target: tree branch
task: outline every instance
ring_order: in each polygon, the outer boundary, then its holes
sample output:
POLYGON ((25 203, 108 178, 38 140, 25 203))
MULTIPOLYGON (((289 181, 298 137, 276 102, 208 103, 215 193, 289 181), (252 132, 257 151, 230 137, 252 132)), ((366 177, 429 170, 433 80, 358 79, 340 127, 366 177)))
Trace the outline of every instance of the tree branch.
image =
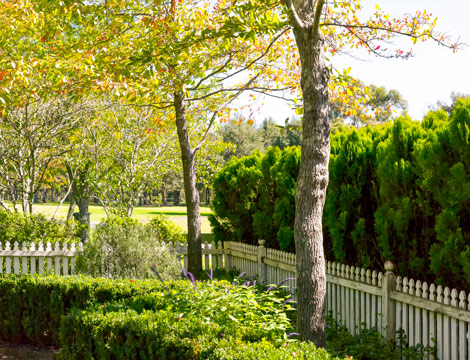
POLYGON ((298 15, 298 14, 295 8, 292 0, 286 0, 285 3, 285 5, 289 8, 290 12, 290 16, 291 22, 293 27, 297 29, 301 29, 305 28, 305 25, 298 15))
POLYGON ((319 29, 321 16, 322 14, 322 10, 325 3, 325 0, 318 0, 315 9, 314 21, 312 29, 313 34, 317 34, 319 29))
POLYGON ((248 69, 259 60, 263 58, 269 51, 270 49, 279 38, 285 33, 290 30, 290 27, 288 27, 282 31, 277 35, 275 36, 266 49, 262 54, 253 60, 246 66, 239 70, 223 78, 218 80, 220 82, 227 80, 227 79, 236 75, 248 69))
POLYGON ((197 90, 201 84, 209 78, 224 70, 230 63, 232 60, 232 55, 230 52, 229 58, 224 64, 217 69, 201 79, 199 81, 194 87, 188 88, 186 89, 191 91, 193 90, 197 90))
POLYGON ((227 106, 236 98, 243 92, 247 90, 254 81, 258 78, 260 74, 257 74, 248 81, 242 88, 238 89, 237 93, 233 94, 222 104, 214 111, 209 124, 201 141, 193 148, 192 153, 195 154, 200 149, 207 139, 209 135, 211 129, 219 112, 227 106))

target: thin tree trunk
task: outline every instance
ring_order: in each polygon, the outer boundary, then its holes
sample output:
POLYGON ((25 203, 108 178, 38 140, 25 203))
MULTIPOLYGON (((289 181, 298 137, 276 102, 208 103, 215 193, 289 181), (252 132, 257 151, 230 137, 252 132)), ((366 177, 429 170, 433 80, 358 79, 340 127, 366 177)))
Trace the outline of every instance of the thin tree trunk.
POLYGON ((67 221, 70 221, 72 219, 75 208, 76 207, 75 196, 71 195, 73 196, 70 196, 70 202, 68 211, 67 216, 67 221))
POLYGON ((60 210, 61 207, 63 203, 70 193, 73 185, 71 184, 70 184, 65 195, 62 198, 59 203, 59 204, 56 209, 52 217, 53 220, 57 215, 60 210))
POLYGON ((166 184, 164 184, 164 186, 162 190, 162 206, 167 206, 167 191, 166 184))
POLYGON ((81 239, 82 243, 89 241, 90 223, 89 203, 89 199, 87 196, 83 196, 76 200, 79 210, 79 223, 82 227, 80 235, 81 235, 81 239))
POLYGON ((184 101, 184 92, 176 92, 174 96, 174 104, 177 130, 181 153, 183 168, 184 189, 185 189, 187 213, 188 231, 188 270, 195 275, 199 275, 202 271, 201 229, 200 204, 199 194, 196 185, 195 154, 190 145, 184 101))
POLYGON ((297 257, 297 281, 299 285, 297 295, 298 310, 297 325, 302 340, 313 341, 317 346, 326 347, 325 318, 326 279, 322 227, 322 215, 328 181, 328 167, 330 148, 330 125, 328 117, 328 90, 329 70, 324 61, 322 50, 323 42, 317 31, 312 31, 311 25, 304 28, 294 27, 294 32, 301 59, 302 69, 301 85, 303 93, 304 110, 303 119, 303 130, 301 146, 301 159, 296 191, 295 204, 295 222, 294 233, 297 257))

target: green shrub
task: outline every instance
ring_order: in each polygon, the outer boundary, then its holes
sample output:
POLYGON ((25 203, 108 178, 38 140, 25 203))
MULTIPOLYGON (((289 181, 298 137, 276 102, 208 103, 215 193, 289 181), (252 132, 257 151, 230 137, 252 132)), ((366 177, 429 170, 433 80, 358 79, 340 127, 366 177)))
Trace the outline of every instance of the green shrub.
POLYGON ((114 281, 108 279, 77 276, 58 276, 22 275, 18 276, 5 274, 0 276, 0 340, 16 343, 32 342, 44 346, 59 345, 59 336, 60 320, 72 307, 83 308, 97 304, 102 304, 106 302, 115 302, 152 291, 163 291, 171 286, 176 287, 180 286, 178 282, 172 283, 163 283, 152 281, 139 281, 133 282, 132 280, 114 281))
POLYGON ((293 227, 294 217, 296 180, 300 161, 300 147, 289 147, 282 151, 278 148, 269 148, 264 156, 257 152, 252 155, 238 159, 232 158, 224 167, 214 179, 214 200, 212 204, 215 214, 209 217, 216 241, 237 241, 257 245, 260 239, 264 240, 267 247, 290 251, 294 251, 293 227))
POLYGON ((195 287, 179 288, 179 292, 174 291, 165 293, 157 292, 136 296, 125 302, 128 306, 139 311, 148 310, 170 312, 196 318, 200 318, 202 322, 219 324, 223 329, 224 334, 243 338, 243 340, 256 341, 264 338, 274 342, 284 340, 285 336, 293 330, 287 313, 293 310, 290 303, 283 304, 287 298, 280 296, 278 291, 260 292, 256 287, 244 285, 233 285, 226 281, 205 282, 195 283, 195 287))
POLYGON ((215 214, 208 217, 211 224, 214 235, 215 241, 235 241, 244 242, 250 244, 258 244, 258 239, 254 232, 252 224, 257 202, 258 202, 259 192, 258 190, 263 178, 261 170, 261 164, 262 156, 259 151, 255 151, 253 155, 244 157, 240 159, 234 157, 229 161, 225 165, 214 179, 214 199, 212 204, 215 214))
POLYGON ((185 359, 206 358, 207 352, 211 353, 218 342, 211 340, 219 337, 220 329, 216 324, 207 324, 202 322, 196 317, 176 316, 171 312, 157 311, 144 311, 138 314, 135 310, 111 306, 111 310, 106 306, 101 309, 77 310, 73 311, 63 319, 60 335, 61 350, 60 357, 66 359, 185 359))
POLYGON ((253 286, 231 284, 227 281, 196 282, 192 283, 184 280, 167 282, 161 282, 149 280, 114 280, 77 276, 62 277, 53 275, 49 276, 29 275, 2 275, 0 279, 0 339, 20 343, 28 341, 43 345, 58 344, 58 331, 61 317, 67 314, 72 307, 80 309, 111 303, 119 304, 139 312, 148 311, 172 313, 177 316, 200 318, 203 323, 215 323, 223 327, 226 334, 253 341, 265 338, 273 341, 284 338, 292 329, 286 312, 293 310, 290 303, 284 304, 285 298, 280 297, 277 291, 260 292, 253 286))
POLYGON ((149 230, 152 236, 159 241, 165 243, 173 242, 173 244, 177 242, 183 243, 187 242, 187 235, 183 233, 183 230, 166 216, 162 214, 158 214, 150 221, 145 225, 149 230))
POLYGON ((54 244, 57 242, 64 243, 78 243, 80 240, 78 233, 71 223, 66 223, 56 220, 50 220, 41 214, 25 215, 22 213, 9 213, 0 209, 0 243, 4 244, 8 241, 12 245, 17 241, 21 246, 24 241, 28 244, 33 242, 37 244, 42 241, 44 244, 48 242, 54 244))
MULTIPOLYGON (((239 341, 225 342, 221 342, 214 352, 214 359, 227 360, 256 360, 260 359, 279 360, 289 360, 293 359, 304 360, 325 360, 340 359, 330 354, 327 350, 316 348, 313 343, 301 342, 290 342, 284 343, 280 346, 264 340, 255 343, 251 343, 239 341)), ((347 356, 345 359, 349 359, 347 356)))
MULTIPOLYGON (((138 221, 128 218, 110 217, 95 227, 91 241, 85 244, 83 253, 77 258, 77 272, 95 276, 102 276, 110 278, 128 278, 133 279, 156 278, 168 280, 178 278, 181 273, 181 266, 174 255, 169 252, 165 245, 160 239, 158 221, 163 222, 162 218, 151 225, 141 225, 138 221)), ((163 232, 168 239, 170 235, 165 228, 163 232)))
POLYGON ((152 312, 147 310, 139 313, 134 310, 112 306, 84 311, 73 310, 68 316, 64 318, 61 330, 61 338, 62 350, 60 354, 61 358, 66 360, 79 359, 211 359, 275 359, 334 359, 326 350, 318 349, 311 343, 287 342, 276 344, 263 339, 258 342, 250 342, 227 334, 223 327, 215 323, 209 323, 201 321, 201 317, 192 315, 177 316, 173 313, 165 311, 152 312))
MULTIPOLYGON (((470 282, 470 141, 470 99, 458 99, 450 116, 443 111, 430 111, 420 123, 404 116, 384 125, 338 129, 331 135, 331 150, 329 168, 329 182, 323 215, 324 243, 327 259, 382 271, 385 260, 396 263, 397 274, 468 291, 470 282)), ((270 148, 263 157, 258 153, 248 157, 230 160, 214 179, 215 200, 213 204, 215 214, 211 221, 216 239, 220 241, 227 240, 256 244, 259 239, 264 239, 268 247, 294 251, 293 232, 295 213, 294 199, 299 156, 299 148, 289 148, 282 151, 270 148)))

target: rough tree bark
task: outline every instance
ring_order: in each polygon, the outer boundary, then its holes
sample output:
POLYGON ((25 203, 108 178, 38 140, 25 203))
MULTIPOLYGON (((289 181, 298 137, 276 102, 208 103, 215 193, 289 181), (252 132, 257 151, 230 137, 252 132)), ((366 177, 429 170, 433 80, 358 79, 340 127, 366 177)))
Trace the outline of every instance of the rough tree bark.
POLYGON ((183 171, 184 188, 186 197, 188 232, 188 271, 198 276, 202 270, 201 230, 200 202, 199 195, 196 185, 195 152, 191 147, 189 139, 188 127, 186 115, 186 110, 184 102, 184 94, 181 90, 174 94, 174 104, 176 123, 178 136, 181 152, 183 171))
POLYGON ((329 108, 328 101, 328 92, 329 70, 326 66, 322 49, 323 41, 319 29, 320 16, 325 0, 298 0, 290 3, 291 9, 291 21, 301 60, 301 86, 303 94, 304 111, 303 118, 303 132, 301 146, 301 159, 296 191, 295 201, 296 205, 294 233, 297 257, 296 265, 298 290, 297 295, 298 310, 297 321, 298 330, 302 339, 314 342, 317 346, 326 347, 325 320, 325 306, 326 284, 325 259, 323 246, 322 215, 328 181, 328 167, 330 148, 330 125, 328 117, 329 108))

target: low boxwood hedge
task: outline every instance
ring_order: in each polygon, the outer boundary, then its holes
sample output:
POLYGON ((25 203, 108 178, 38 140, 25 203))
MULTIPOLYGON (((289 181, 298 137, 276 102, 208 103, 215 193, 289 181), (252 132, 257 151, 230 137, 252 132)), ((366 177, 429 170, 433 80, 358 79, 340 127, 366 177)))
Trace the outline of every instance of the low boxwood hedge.
POLYGON ((74 310, 65 317, 61 329, 61 359, 69 360, 76 359, 182 359, 224 359, 228 360, 263 359, 311 359, 324 360, 333 358, 326 350, 318 349, 311 343, 292 342, 274 343, 264 339, 254 342, 245 341, 233 334, 227 334, 227 328, 215 323, 203 323, 199 317, 176 316, 163 310, 155 312, 144 310, 141 314, 132 309, 127 309, 116 307, 106 307, 84 311, 74 310))
POLYGON ((42 346, 54 346, 61 348, 60 357, 64 359, 270 359, 331 359, 325 351, 316 349, 313 345, 292 341, 287 335, 292 329, 286 313, 291 304, 274 292, 261 292, 245 284, 235 285, 225 281, 201 282, 178 281, 162 282, 147 280, 114 280, 77 276, 1 275, 0 280, 0 340, 19 344, 30 343, 42 346))
POLYGON ((154 281, 111 280, 102 278, 95 278, 80 276, 60 276, 52 275, 48 276, 32 275, 0 275, 0 340, 6 341, 16 344, 30 342, 42 346, 59 346, 59 332, 61 317, 67 314, 72 307, 84 309, 95 304, 102 304, 131 298, 136 295, 148 293, 152 291, 161 291, 169 287, 182 287, 186 285, 181 282, 175 282, 164 284, 154 281))

